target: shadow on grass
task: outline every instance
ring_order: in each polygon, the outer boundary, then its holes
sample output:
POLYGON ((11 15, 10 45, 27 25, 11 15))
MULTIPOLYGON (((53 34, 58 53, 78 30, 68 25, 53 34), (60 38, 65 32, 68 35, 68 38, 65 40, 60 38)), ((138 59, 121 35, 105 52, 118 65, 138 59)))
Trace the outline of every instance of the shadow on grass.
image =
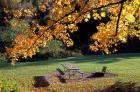
MULTIPOLYGON (((123 59, 129 59, 138 58, 140 55, 140 53, 123 53, 125 54, 120 54, 104 55, 93 55, 87 56, 71 57, 59 59, 53 59, 45 60, 44 58, 42 59, 37 59, 32 61, 34 62, 29 61, 28 63, 28 61, 24 62, 18 62, 14 67, 14 68, 22 67, 27 66, 35 66, 50 65, 60 63, 83 63, 87 62, 86 63, 90 62, 91 64, 91 62, 95 63, 99 63, 104 64, 118 62, 123 61, 123 59)), ((0 69, 12 69, 13 67, 13 66, 10 65, 10 63, 0 63, 0 69)))
POLYGON ((64 77, 65 73, 61 70, 62 69, 56 68, 57 72, 57 76, 60 82, 62 83, 66 83, 66 79, 64 77))
POLYGON ((127 82, 125 83, 121 82, 117 82, 113 85, 112 85, 105 89, 98 92, 140 92, 140 86, 136 86, 136 83, 132 82, 127 82))
POLYGON ((12 66, 10 63, 4 62, 5 63, 0 63, 0 69, 5 69, 3 70, 10 69, 15 69, 21 67, 35 66, 42 66, 55 64, 60 62, 64 62, 65 61, 54 60, 56 59, 52 60, 45 60, 41 61, 40 59, 40 61, 28 62, 29 61, 25 62, 16 62, 18 63, 14 65, 16 66, 12 66))
POLYGON ((131 59, 138 58, 140 55, 140 53, 125 53, 123 54, 118 54, 104 55, 92 55, 80 57, 70 58, 61 59, 61 61, 71 61, 74 63, 91 62, 96 63, 103 63, 101 64, 112 63, 122 61, 124 59, 131 59))

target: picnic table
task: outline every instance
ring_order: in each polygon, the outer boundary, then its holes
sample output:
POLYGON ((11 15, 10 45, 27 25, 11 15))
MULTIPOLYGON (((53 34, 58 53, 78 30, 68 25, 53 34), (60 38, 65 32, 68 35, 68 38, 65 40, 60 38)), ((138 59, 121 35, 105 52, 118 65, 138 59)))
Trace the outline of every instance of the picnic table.
POLYGON ((68 72, 69 80, 72 74, 73 76, 77 73, 82 73, 82 77, 83 77, 83 73, 79 71, 81 70, 80 69, 74 65, 69 63, 65 63, 67 64, 60 64, 64 67, 64 71, 67 72, 68 72))

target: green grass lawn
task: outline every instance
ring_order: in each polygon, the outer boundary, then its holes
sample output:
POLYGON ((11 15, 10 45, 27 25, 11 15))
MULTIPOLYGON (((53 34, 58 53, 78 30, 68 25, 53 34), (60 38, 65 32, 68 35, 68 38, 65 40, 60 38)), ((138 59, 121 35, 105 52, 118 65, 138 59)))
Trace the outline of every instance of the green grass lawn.
MULTIPOLYGON (((7 83, 6 84, 15 82, 15 80, 21 80, 22 78, 22 81, 27 83, 28 84, 28 79, 32 79, 33 76, 38 75, 44 75, 55 72, 56 68, 62 68, 61 64, 64 63, 70 63, 74 64, 79 67, 82 71, 87 72, 101 71, 101 70, 103 66, 107 66, 109 71, 109 72, 113 73, 118 74, 118 76, 111 79, 118 81, 127 81, 138 82, 139 85, 140 83, 140 54, 136 53, 131 53, 133 54, 122 54, 104 55, 98 55, 86 56, 72 57, 60 59, 46 60, 39 61, 33 62, 29 62, 17 63, 14 67, 9 64, 5 63, 0 63, 0 80, 6 81, 10 81, 7 83), (15 78, 14 80, 10 78, 15 78)), ((96 79, 97 83, 103 82, 103 79, 96 79)), ((25 87, 28 86, 28 85, 25 85, 25 87)))

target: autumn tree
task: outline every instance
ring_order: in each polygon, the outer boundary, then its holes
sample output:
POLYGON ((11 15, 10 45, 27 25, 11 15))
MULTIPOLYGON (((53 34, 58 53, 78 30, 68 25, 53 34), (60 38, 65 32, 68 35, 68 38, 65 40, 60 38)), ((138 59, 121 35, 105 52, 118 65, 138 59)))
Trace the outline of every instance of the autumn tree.
MULTIPOLYGON (((99 20, 105 17, 109 17, 110 19, 111 20, 106 23, 101 23, 98 27, 97 25, 98 32, 92 35, 90 39, 94 42, 89 45, 89 49, 96 52, 96 51, 100 51, 104 52, 107 54, 118 50, 115 47, 121 43, 126 43, 127 41, 128 36, 134 37, 132 36, 140 37, 139 33, 140 31, 139 23, 140 21, 140 10, 139 6, 140 4, 139 0, 45 0, 43 1, 39 4, 33 5, 32 0, 28 0, 31 2, 29 6, 31 7, 24 7, 22 6, 11 10, 11 9, 7 8, 3 8, 3 10, 8 16, 4 17, 6 21, 9 21, 14 18, 18 19, 19 21, 24 20, 28 20, 29 24, 30 24, 28 28, 23 30, 23 31, 29 33, 26 35, 22 32, 19 33, 15 38, 12 43, 12 47, 11 48, 7 48, 7 55, 11 60, 14 65, 19 58, 20 57, 24 58, 31 57, 34 55, 38 52, 40 47, 44 47, 47 46, 48 42, 54 39, 60 40, 61 41, 68 47, 72 46, 74 43, 70 37, 70 33, 75 33, 78 29, 77 24, 83 22, 87 22, 92 18, 95 20, 99 20)), ((16 22, 10 25, 14 28, 18 27, 18 22, 16 22)), ((19 4, 22 2, 19 0, 19 4)), ((23 4, 26 5, 28 4, 23 4)))

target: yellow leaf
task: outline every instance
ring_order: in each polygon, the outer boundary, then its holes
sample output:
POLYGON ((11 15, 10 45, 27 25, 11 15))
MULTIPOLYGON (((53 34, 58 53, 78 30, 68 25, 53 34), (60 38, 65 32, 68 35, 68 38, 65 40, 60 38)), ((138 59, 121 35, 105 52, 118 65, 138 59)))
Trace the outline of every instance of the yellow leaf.
POLYGON ((125 17, 128 21, 133 22, 135 22, 135 17, 131 14, 130 13, 125 16, 125 17))
POLYGON ((101 12, 101 17, 105 17, 106 15, 106 13, 105 12, 101 12))

